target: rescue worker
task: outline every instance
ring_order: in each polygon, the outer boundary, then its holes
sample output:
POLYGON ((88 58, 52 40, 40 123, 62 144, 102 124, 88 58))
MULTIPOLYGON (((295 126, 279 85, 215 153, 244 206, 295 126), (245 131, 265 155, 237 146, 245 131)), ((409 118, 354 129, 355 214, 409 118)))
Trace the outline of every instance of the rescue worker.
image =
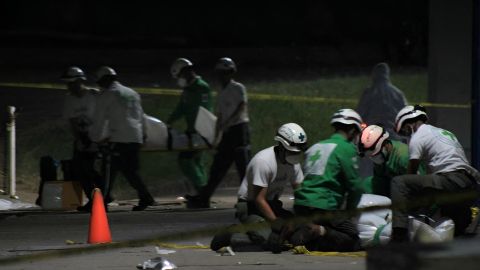
MULTIPOLYGON (((187 126, 186 132, 189 136, 196 132, 195 127, 195 123, 199 107, 201 106, 210 111, 212 108, 212 100, 211 91, 209 85, 199 76, 195 72, 193 64, 190 60, 183 58, 177 58, 171 66, 171 76, 177 80, 178 86, 183 89, 182 95, 176 107, 169 117, 166 123, 169 127, 177 120, 181 118, 185 119, 187 126)), ((206 185, 207 181, 207 176, 204 161, 205 150, 192 150, 194 149, 180 152, 178 158, 178 163, 180 168, 183 173, 193 185, 198 193, 202 187, 206 185)), ((187 195, 187 207, 198 207, 195 203, 192 204, 189 200, 191 197, 187 195)))
POLYGON ((96 101, 95 100, 99 92, 97 89, 91 88, 86 86, 86 77, 82 69, 74 66, 68 68, 61 78, 67 84, 67 88, 69 92, 65 99, 64 105, 63 116, 68 122, 74 139, 71 175, 72 179, 64 179, 79 181, 89 201, 84 205, 77 208, 78 211, 90 211, 92 204, 91 198, 94 187, 104 188, 104 182, 99 174, 94 168, 98 148, 90 139, 88 131, 92 124, 96 101))
POLYGON ((409 162, 407 174, 393 178, 391 186, 391 194, 392 204, 397 207, 393 208, 392 229, 392 242, 403 242, 408 241, 408 215, 415 207, 428 207, 436 203, 440 207, 441 215, 451 218, 455 224, 455 235, 462 235, 471 221, 471 214, 470 207, 477 195, 475 191, 479 173, 469 164, 462 147, 452 132, 427 124, 428 118, 425 108, 418 105, 413 106, 409 105, 400 110, 395 119, 395 128, 399 134, 410 137, 409 145, 409 162), (416 175, 421 161, 424 161, 427 166, 428 175, 416 175))
POLYGON ((97 106, 95 111, 94 124, 91 131, 91 136, 94 141, 102 144, 106 144, 111 154, 111 162, 110 177, 105 195, 106 200, 109 200, 111 191, 117 172, 121 171, 124 176, 129 183, 137 192, 139 200, 138 205, 132 208, 133 211, 141 211, 154 204, 154 200, 141 178, 139 174, 140 158, 140 148, 145 138, 144 126, 144 113, 142 108, 140 95, 132 89, 122 85, 118 80, 117 73, 112 68, 105 66, 101 66, 96 73, 97 83, 101 88, 102 92, 98 99, 97 106))
POLYGON ((210 199, 218 185, 224 177, 232 163, 235 162, 237 171, 240 181, 244 178, 247 165, 250 159, 250 138, 249 121, 247 105, 247 96, 246 89, 241 83, 234 81, 233 76, 237 70, 236 64, 229 57, 220 58, 215 66, 215 71, 222 88, 218 93, 216 111, 217 118, 216 127, 216 136, 217 140, 221 137, 210 171, 210 175, 207 185, 202 188, 198 197, 190 197, 190 205, 200 207, 205 206, 209 206, 210 199))
MULTIPOLYGON (((360 136, 360 140, 358 147, 360 155, 368 157, 374 163, 373 176, 371 179, 370 186, 371 192, 374 194, 385 196, 390 198, 390 185, 393 177, 406 174, 409 158, 408 145, 399 141, 390 139, 389 133, 382 127, 375 125, 370 125, 363 130, 360 136)), ((423 165, 419 167, 419 174, 424 174, 425 170, 423 165)))
MULTIPOLYGON (((270 233, 269 223, 273 223, 280 219, 284 220, 292 217, 293 213, 283 208, 283 204, 280 198, 286 185, 291 185, 294 190, 300 185, 303 180, 303 175, 300 163, 307 145, 307 136, 302 127, 295 123, 288 123, 281 126, 273 139, 279 143, 275 146, 272 146, 260 151, 254 156, 248 165, 246 173, 238 192, 238 202, 236 206, 237 211, 236 215, 240 222, 244 224, 249 224, 254 223, 259 224, 259 229, 247 232, 251 242, 259 246, 263 245, 268 238, 270 233)), ((222 247, 230 245, 230 241, 235 241, 235 235, 232 239, 232 232, 217 235, 212 241, 211 246, 212 250, 217 250, 222 247)))
POLYGON ((329 138, 312 145, 306 152, 304 167, 305 178, 301 185, 295 192, 295 198, 294 209, 297 216, 311 220, 299 225, 291 235, 289 242, 295 246, 306 246, 307 250, 330 251, 353 251, 360 248, 360 241, 356 225, 351 221, 351 217, 339 214, 344 201, 346 201, 346 209, 351 210, 356 208, 362 194, 361 183, 358 171, 357 149, 353 142, 357 142, 361 130, 362 118, 353 109, 341 109, 334 113, 330 122, 334 129, 334 134, 329 138))

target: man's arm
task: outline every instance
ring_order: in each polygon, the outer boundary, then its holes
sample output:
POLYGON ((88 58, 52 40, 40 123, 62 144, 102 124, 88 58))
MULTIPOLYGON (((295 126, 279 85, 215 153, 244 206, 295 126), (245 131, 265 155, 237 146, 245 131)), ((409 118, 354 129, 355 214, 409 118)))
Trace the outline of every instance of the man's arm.
MULTIPOLYGON (((181 100, 180 100, 174 110, 170 115, 168 118, 167 122, 166 120, 167 125, 170 125, 184 115, 184 111, 185 112, 182 100, 181 100)), ((183 93, 181 98, 182 99, 184 94, 183 93)))
POLYGON ((221 121, 224 123, 223 126, 219 126, 219 129, 223 131, 226 125, 227 127, 233 119, 237 119, 239 114, 244 110, 247 105, 247 103, 243 101, 237 106, 237 107, 233 113, 224 121, 221 121))
POLYGON ((361 179, 359 175, 358 168, 359 168, 358 163, 358 158, 354 150, 351 155, 347 155, 347 157, 341 160, 342 164, 343 171, 347 182, 348 192, 349 192, 347 200, 347 209, 356 209, 357 206, 362 194, 363 194, 363 190, 360 185, 361 183, 361 179))
POLYGON ((268 221, 273 221, 277 218, 267 201, 266 199, 267 191, 268 187, 263 187, 254 185, 253 187, 253 191, 255 200, 255 203, 257 207, 263 215, 268 221))

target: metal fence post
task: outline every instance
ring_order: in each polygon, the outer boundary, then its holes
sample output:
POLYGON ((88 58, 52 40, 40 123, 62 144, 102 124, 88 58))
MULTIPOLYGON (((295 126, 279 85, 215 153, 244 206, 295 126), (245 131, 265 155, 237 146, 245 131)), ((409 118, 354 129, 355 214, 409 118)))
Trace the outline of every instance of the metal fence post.
POLYGON ((8 106, 7 109, 8 114, 7 127, 7 140, 8 144, 7 145, 7 161, 8 167, 7 165, 8 185, 8 192, 11 198, 18 199, 18 196, 16 196, 16 138, 15 117, 16 119, 15 110, 16 110, 14 106, 8 106))

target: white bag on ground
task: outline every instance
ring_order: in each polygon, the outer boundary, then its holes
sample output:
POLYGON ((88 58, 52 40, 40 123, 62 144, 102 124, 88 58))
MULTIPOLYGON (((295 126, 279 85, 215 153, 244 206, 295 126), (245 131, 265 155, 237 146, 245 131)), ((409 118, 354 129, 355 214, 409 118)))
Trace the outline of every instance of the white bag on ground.
MULTIPOLYGON (((362 247, 369 247, 381 244, 385 244, 389 242, 391 234, 391 218, 392 214, 390 208, 385 208, 372 211, 364 212, 360 216, 358 222, 357 227, 361 241, 362 247)), ((371 194, 363 194, 357 208, 364 208, 378 206, 391 206, 391 200, 387 197, 371 194)))
POLYGON ((423 221, 418 218, 410 217, 409 220, 409 232, 410 240, 413 241, 423 243, 434 243, 447 242, 453 240, 455 227, 453 220, 449 219, 443 219, 437 222, 429 218, 423 218, 423 221))

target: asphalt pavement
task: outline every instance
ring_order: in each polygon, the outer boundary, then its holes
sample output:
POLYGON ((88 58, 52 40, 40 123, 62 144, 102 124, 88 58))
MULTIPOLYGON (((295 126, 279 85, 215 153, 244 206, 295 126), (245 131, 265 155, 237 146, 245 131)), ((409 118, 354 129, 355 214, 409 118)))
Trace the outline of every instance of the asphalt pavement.
MULTIPOLYGON (((290 251, 279 254, 273 254, 269 252, 236 252, 234 256, 227 253, 219 254, 207 248, 216 229, 235 223, 233 206, 235 202, 235 189, 223 189, 213 198, 215 202, 212 209, 204 210, 188 210, 181 201, 175 197, 157 198, 158 205, 149 208, 145 211, 139 212, 129 211, 135 201, 121 201, 111 207, 108 216, 113 243, 104 245, 91 245, 86 243, 88 234, 90 214, 73 211, 44 211, 40 209, 24 210, 0 211, 0 269, 21 269, 26 270, 57 269, 136 269, 137 265, 147 260, 160 256, 172 262, 180 269, 365 269, 365 257, 351 257, 346 255, 332 256, 295 255, 290 251), (170 254, 158 254, 156 247, 170 254)), ((290 195, 282 197, 288 208, 291 204, 290 195)))

